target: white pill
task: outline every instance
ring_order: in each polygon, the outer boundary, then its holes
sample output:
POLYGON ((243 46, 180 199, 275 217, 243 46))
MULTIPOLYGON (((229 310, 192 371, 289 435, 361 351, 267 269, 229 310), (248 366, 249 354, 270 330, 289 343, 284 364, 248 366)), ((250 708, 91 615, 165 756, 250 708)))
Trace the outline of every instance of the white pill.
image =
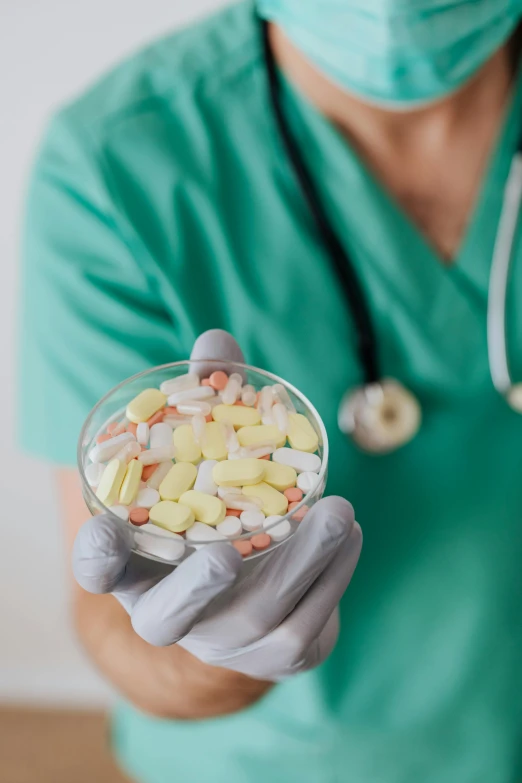
POLYGON ((128 521, 129 517, 129 510, 126 506, 120 505, 114 505, 109 507, 109 510, 114 514, 124 521, 128 521))
POLYGON ((186 540, 195 543, 207 543, 215 541, 221 541, 226 540, 226 536, 221 533, 215 528, 209 525, 200 522, 196 522, 190 527, 189 527, 185 533, 186 540))
POLYGON ((263 524, 265 520, 264 514, 260 511, 247 510, 242 512, 240 516, 240 519, 243 529, 249 532, 257 530, 263 527, 263 524))
POLYGON ((228 487, 225 486, 217 488, 217 494, 219 498, 224 499, 228 495, 236 495, 241 496, 243 495, 241 487, 228 487))
POLYGON ((225 439, 226 447, 228 452, 236 452, 239 448, 239 443, 236 432, 233 426, 230 422, 224 422, 225 435, 225 439))
POLYGON ((146 483, 149 488, 156 490, 158 490, 160 485, 162 481, 170 470, 172 466, 171 460, 160 463, 154 471, 146 483))
POLYGON ((191 422, 191 416, 184 416, 172 414, 164 417, 163 422, 161 423, 167 424, 171 429, 175 429, 180 426, 187 424, 191 422))
POLYGON ((140 454, 142 450, 140 444, 136 441, 130 441, 129 443, 125 444, 115 456, 114 458, 124 462, 128 464, 129 462, 140 454))
POLYGON ((176 392, 188 389, 192 389, 198 387, 200 383, 199 378, 195 373, 189 373, 162 382, 160 386, 160 391, 164 394, 168 396, 176 392))
POLYGON ((129 421, 125 416, 114 428, 111 433, 112 437, 114 437, 125 432, 127 427, 129 423, 129 421))
POLYGON ((313 490, 317 486, 319 479, 317 473, 309 471, 305 471, 300 473, 297 479, 297 487, 302 490, 305 494, 313 490))
POLYGON ((85 475, 89 486, 93 487, 97 487, 100 481, 104 471, 106 467, 101 463, 92 463, 87 465, 85 469, 85 475))
POLYGON ((153 425, 150 429, 150 448, 152 449, 172 445, 172 429, 169 425, 162 422, 160 422, 153 425))
POLYGON ((142 551, 168 561, 179 561, 183 556, 185 552, 185 542, 183 538, 177 534, 168 532, 160 529, 151 523, 147 523, 136 530, 134 536, 135 544, 138 549, 142 551))
POLYGON ((92 462, 105 462, 113 458, 122 447, 128 442, 136 440, 135 436, 130 432, 125 432, 96 445, 89 453, 89 457, 92 462))
POLYGON ((224 405, 234 405, 240 395, 241 391, 241 383, 238 379, 238 374, 233 374, 228 380, 225 388, 222 392, 222 401, 224 405))
POLYGON ((263 528, 269 528, 267 531, 273 541, 278 542, 283 540, 289 536, 291 532, 291 526, 289 521, 278 515, 268 516, 264 521, 263 528), (282 520, 279 524, 275 524, 278 520, 282 520), (273 525, 273 527, 269 526, 273 525))
POLYGON ((257 398, 257 393, 252 385, 246 384, 248 385, 243 386, 241 392, 241 400, 246 406, 251 407, 255 405, 257 398))
POLYGON ((161 498, 158 490, 145 486, 146 487, 139 490, 136 498, 135 505, 139 507, 149 509, 157 503, 159 503, 161 498))
POLYGON ((311 472, 319 472, 321 465, 321 458, 317 455, 293 449, 286 447, 275 449, 272 458, 273 461, 292 467, 299 473, 310 471, 311 472))
POLYGON ((218 487, 214 482, 212 476, 212 471, 218 460, 203 460, 198 467, 198 472, 194 486, 194 490, 211 495, 216 495, 218 491, 218 487))
POLYGON ((273 414, 270 409, 270 411, 262 414, 261 421, 263 425, 265 425, 270 426, 275 424, 275 422, 273 414))
POLYGON ((227 508, 244 511, 257 511, 261 509, 263 504, 260 498, 252 496, 245 497, 234 494, 226 494, 222 499, 227 508))
POLYGON ((211 409, 212 409, 218 405, 222 404, 222 399, 220 394, 216 394, 215 396, 207 400, 206 401, 208 405, 210 405, 211 409))
POLYGON ((191 423, 195 441, 201 447, 203 444, 205 438, 206 426, 206 421, 205 416, 197 412, 196 415, 192 416, 191 423))
POLYGON ((258 408, 262 415, 269 413, 274 403, 274 398, 271 386, 264 386, 261 390, 259 395, 258 408))
POLYGON ((273 407, 271 412, 273 419, 274 423, 281 432, 286 435, 288 431, 289 420, 288 415, 288 410, 282 403, 278 402, 273 407))
POLYGON ((275 400, 283 404, 286 408, 288 412, 292 413, 296 413, 295 407, 285 387, 281 384, 275 384, 272 388, 272 390, 275 400))
POLYGON ((171 394, 168 398, 168 406, 176 406, 180 403, 190 400, 207 400, 214 396, 214 390, 208 386, 204 386, 191 389, 185 389, 171 394))
POLYGON ((145 465, 155 464, 173 459, 175 455, 175 449, 173 443, 172 445, 159 447, 154 449, 150 449, 141 453, 137 459, 145 465))
POLYGON ((179 414, 192 416, 196 414, 200 414, 204 417, 210 414, 212 409, 209 403, 204 400, 187 400, 186 402, 180 403, 176 406, 179 414))
POLYGON ((141 422, 137 425, 136 434, 136 439, 139 444, 143 446, 147 446, 149 439, 150 434, 150 430, 149 426, 147 422, 141 422))
POLYGON ((223 535, 228 539, 235 538, 239 536, 242 532, 242 527, 241 522, 239 518, 234 516, 227 516, 223 521, 216 526, 216 530, 223 535))

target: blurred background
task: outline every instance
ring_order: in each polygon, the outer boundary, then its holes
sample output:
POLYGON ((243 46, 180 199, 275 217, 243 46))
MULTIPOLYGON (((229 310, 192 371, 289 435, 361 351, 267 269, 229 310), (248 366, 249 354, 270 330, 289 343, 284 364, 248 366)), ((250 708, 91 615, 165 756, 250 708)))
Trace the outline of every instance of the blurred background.
POLYGON ((105 754, 103 711, 114 696, 92 669, 77 646, 68 619, 68 573, 50 468, 18 452, 15 440, 16 385, 15 381, 18 257, 20 225, 27 176, 43 128, 52 111, 87 86, 114 63, 152 39, 200 17, 224 3, 215 0, 63 0, 0 0, 0 288, 3 303, 0 309, 0 499, 0 783, 81 783, 94 777, 98 783, 122 780, 105 754), (57 757, 53 749, 68 748, 57 757))

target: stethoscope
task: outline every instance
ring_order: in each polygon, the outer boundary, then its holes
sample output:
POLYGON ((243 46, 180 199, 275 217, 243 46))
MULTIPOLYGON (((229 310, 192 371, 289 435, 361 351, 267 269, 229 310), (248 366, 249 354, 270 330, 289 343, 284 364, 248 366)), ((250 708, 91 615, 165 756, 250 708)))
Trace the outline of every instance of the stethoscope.
MULTIPOLYGON (((293 136, 283 110, 278 72, 269 40, 267 23, 261 20, 265 66, 268 78, 271 106, 286 153, 349 306, 356 333, 356 349, 363 376, 363 384, 345 392, 338 409, 338 424, 341 431, 350 436, 361 449, 370 453, 381 454, 392 452, 412 440, 420 427, 422 415, 420 404, 416 397, 397 380, 381 376, 375 331, 367 299, 349 255, 340 240, 327 215, 297 143, 293 136)), ((515 411, 522 413, 522 383, 513 384, 508 365, 505 320, 506 295, 515 236, 522 199, 522 138, 519 149, 513 158, 504 191, 502 211, 497 231, 490 273, 487 313, 487 337, 489 366, 494 387, 515 411)))

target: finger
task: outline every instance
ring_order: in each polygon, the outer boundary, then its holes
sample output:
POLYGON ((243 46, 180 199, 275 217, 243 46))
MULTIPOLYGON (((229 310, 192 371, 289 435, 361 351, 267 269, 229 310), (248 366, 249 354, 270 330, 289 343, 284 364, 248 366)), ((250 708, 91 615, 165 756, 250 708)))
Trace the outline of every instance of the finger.
POLYGON ((221 369, 228 373, 226 362, 235 362, 244 363, 245 361, 241 348, 231 334, 221 329, 212 329, 201 334, 197 339, 194 344, 191 355, 191 371, 195 372, 201 377, 205 377, 211 374, 215 369, 221 369), (206 363, 205 360, 221 360, 224 362, 223 366, 218 368, 213 364, 206 363))
POLYGON ((211 544, 189 557, 168 576, 141 596, 136 603, 131 615, 131 621, 135 631, 150 644, 157 646, 173 645, 188 633, 212 601, 233 585, 239 575, 242 565, 242 558, 238 551, 229 544, 211 544))
POLYGON ((124 527, 116 524, 103 514, 89 519, 80 529, 74 543, 72 553, 72 563, 73 573, 78 583, 87 591, 93 593, 103 593, 112 592, 123 577, 132 550, 132 535, 130 529, 127 533, 124 527))

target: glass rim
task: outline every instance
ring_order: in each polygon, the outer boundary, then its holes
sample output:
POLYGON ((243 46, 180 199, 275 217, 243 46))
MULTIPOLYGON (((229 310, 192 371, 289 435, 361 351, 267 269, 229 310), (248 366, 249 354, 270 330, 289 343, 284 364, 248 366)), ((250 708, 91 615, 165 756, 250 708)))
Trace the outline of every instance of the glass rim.
MULTIPOLYGON (((169 369, 201 364, 232 367, 252 371, 281 384, 295 395, 312 414, 318 426, 321 435, 323 452, 317 483, 315 487, 308 491, 293 509, 267 527, 263 527, 255 531, 248 531, 236 537, 226 540, 231 541, 247 540, 262 532, 268 532, 274 527, 285 520, 291 520, 293 515, 315 495, 317 487, 321 485, 326 473, 328 464, 329 448, 327 432, 321 417, 316 409, 306 396, 290 383, 275 374, 248 364, 226 359, 211 359, 199 358, 195 360, 188 359, 154 366, 127 378, 112 388, 93 406, 85 420, 79 435, 77 449, 77 463, 82 485, 82 489, 92 503, 100 505, 102 509, 101 513, 107 515, 118 524, 130 525, 104 505, 96 495, 87 480, 84 467, 83 452, 84 441, 90 424, 96 414, 115 393, 129 384, 155 372, 169 369)), ((158 526, 154 534, 169 540, 170 532, 158 526)), ((199 546, 218 542, 214 540, 197 542, 199 546)), ((141 526, 135 526, 135 532, 142 530, 141 526)), ((279 543, 284 544, 291 536, 279 543)), ((140 551, 143 556, 148 555, 140 551)))

